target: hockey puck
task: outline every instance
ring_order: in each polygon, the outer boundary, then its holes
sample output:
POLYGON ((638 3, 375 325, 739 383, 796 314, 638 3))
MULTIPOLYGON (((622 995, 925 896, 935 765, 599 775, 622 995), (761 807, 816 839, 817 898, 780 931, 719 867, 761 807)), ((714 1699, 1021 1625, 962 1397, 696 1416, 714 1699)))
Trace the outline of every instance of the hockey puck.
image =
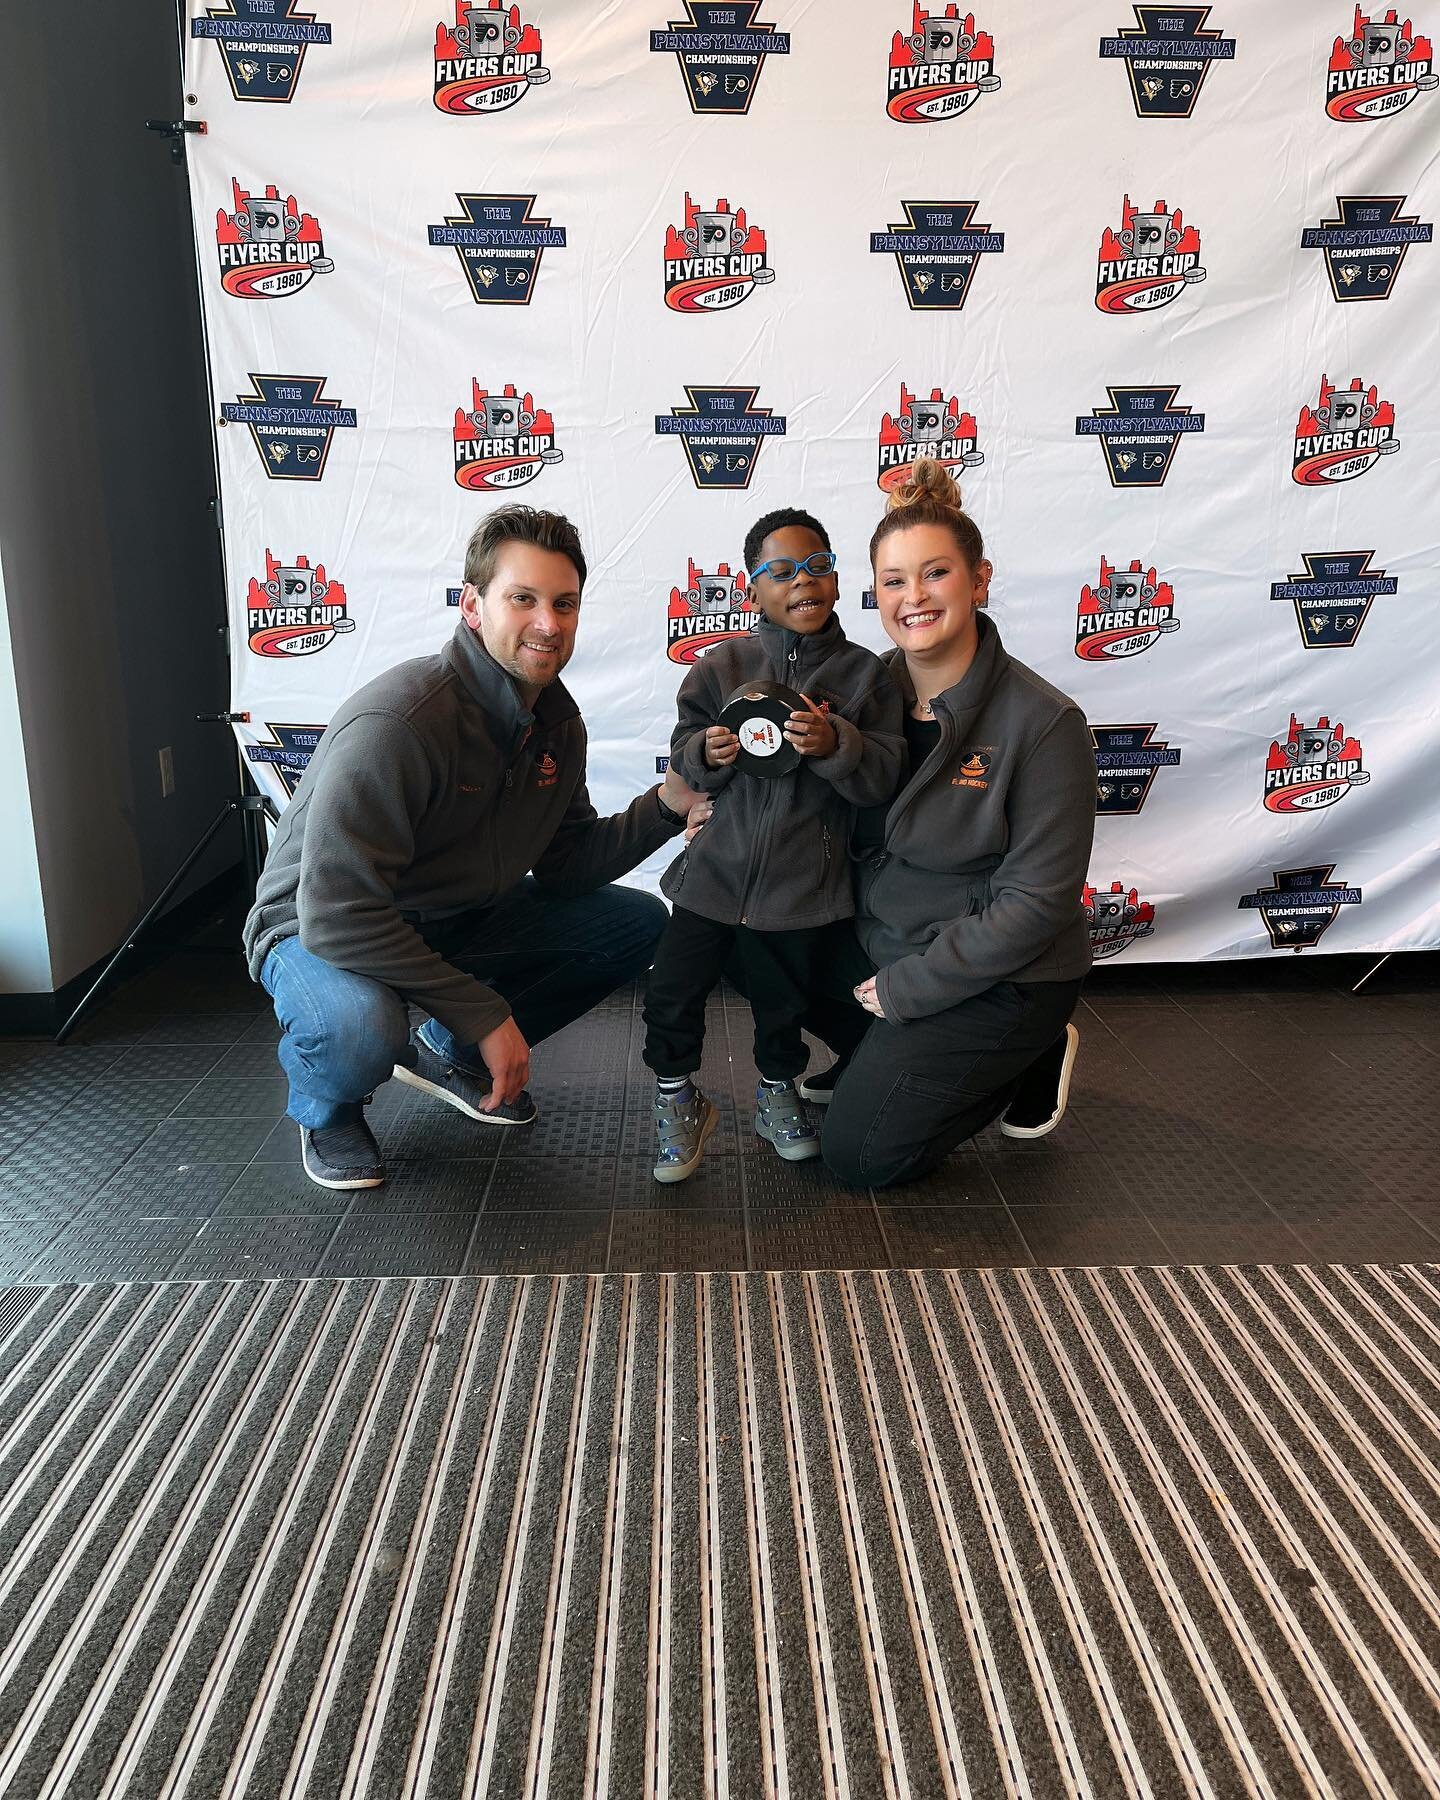
POLYGON ((750 683, 733 695, 721 711, 718 722, 732 731, 740 741, 740 749, 733 766, 739 771, 766 779, 790 774, 800 763, 800 754, 783 736, 792 712, 806 710, 801 696, 782 684, 762 681, 750 683))

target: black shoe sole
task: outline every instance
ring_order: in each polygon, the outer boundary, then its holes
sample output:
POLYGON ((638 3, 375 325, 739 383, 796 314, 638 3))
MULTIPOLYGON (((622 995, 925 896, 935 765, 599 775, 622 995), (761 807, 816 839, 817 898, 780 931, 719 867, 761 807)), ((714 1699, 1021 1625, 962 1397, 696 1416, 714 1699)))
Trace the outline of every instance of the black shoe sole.
POLYGON ((1008 1124, 1003 1116, 998 1126, 1002 1134, 1015 1139, 1035 1139, 1047 1135, 1061 1123, 1067 1109, 1069 1088, 1080 1041, 1079 1029, 1070 1023, 1066 1028, 1067 1042, 1059 1077, 1056 1109, 1049 1118, 1036 1126, 1025 1127, 1008 1124))

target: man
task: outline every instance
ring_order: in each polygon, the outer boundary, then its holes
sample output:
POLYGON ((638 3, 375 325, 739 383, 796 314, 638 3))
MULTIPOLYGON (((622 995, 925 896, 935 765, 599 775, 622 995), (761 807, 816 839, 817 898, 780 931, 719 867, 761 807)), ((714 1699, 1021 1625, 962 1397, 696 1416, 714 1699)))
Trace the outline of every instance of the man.
POLYGON ((468 542, 458 628, 441 653, 402 663, 359 690, 334 715, 278 828, 243 935, 250 971, 272 997, 283 1032, 278 1054, 290 1082, 289 1112, 300 1127, 304 1168, 314 1183, 337 1190, 377 1187, 385 1178, 380 1152, 364 1118, 364 1102, 391 1073, 459 1109, 484 1128, 516 1127, 536 1117, 526 1088, 530 1048, 647 968, 667 915, 658 900, 610 885, 683 828, 696 796, 674 773, 610 819, 596 816, 585 783, 586 732, 576 705, 558 678, 572 655, 587 568, 577 530, 560 515, 512 504, 489 514, 468 542), (412 1036, 406 1005, 426 1014, 412 1036))

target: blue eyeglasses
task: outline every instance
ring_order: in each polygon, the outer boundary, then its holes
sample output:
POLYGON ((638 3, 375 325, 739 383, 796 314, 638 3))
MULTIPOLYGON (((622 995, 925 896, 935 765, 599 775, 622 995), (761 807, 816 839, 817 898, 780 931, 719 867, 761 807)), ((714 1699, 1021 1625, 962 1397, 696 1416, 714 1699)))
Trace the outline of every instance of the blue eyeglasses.
POLYGON ((749 573, 752 582, 767 572, 777 584, 785 584, 794 580, 801 568, 816 577, 832 573, 836 569, 837 557, 831 552, 817 552, 798 563, 792 558, 777 558, 763 564, 749 573))

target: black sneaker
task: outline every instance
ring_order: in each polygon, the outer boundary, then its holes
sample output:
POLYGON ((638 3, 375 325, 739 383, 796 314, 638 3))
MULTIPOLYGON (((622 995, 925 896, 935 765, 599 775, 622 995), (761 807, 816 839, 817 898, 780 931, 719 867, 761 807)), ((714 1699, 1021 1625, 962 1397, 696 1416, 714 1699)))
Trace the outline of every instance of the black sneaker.
POLYGON ((516 1100, 486 1111, 483 1103, 491 1097, 492 1085, 488 1071, 478 1075, 436 1054, 421 1031, 412 1035, 411 1043, 416 1055, 415 1066, 394 1065, 393 1075, 405 1084, 421 1089, 455 1108, 481 1124, 496 1126, 520 1126, 534 1122, 538 1111, 526 1090, 516 1100))
POLYGON ((827 1070, 806 1074, 796 1084, 797 1091, 801 1097, 814 1104, 828 1105, 832 1098, 835 1087, 847 1065, 838 1061, 827 1070))
POLYGON ((383 1161, 376 1141, 363 1117, 336 1125, 314 1129, 301 1127, 302 1164, 307 1175, 313 1182, 327 1189, 344 1191, 379 1187, 385 1179, 383 1161))
POLYGON ((1064 1034, 1025 1071, 1015 1096, 1000 1121, 1000 1131, 1007 1137, 1028 1139, 1042 1137, 1054 1129, 1063 1118, 1068 1100, 1068 1091, 1079 1042, 1078 1028, 1072 1023, 1066 1026, 1064 1034))

